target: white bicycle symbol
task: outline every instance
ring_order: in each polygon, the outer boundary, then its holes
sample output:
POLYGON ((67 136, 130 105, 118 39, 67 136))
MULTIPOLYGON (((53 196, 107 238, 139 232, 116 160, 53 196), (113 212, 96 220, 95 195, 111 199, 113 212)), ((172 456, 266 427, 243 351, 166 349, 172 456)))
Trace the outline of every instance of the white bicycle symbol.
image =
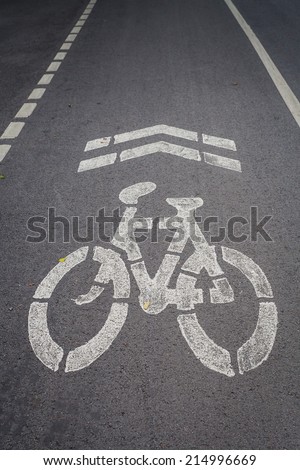
MULTIPOLYGON (((234 301, 234 292, 217 260, 215 247, 209 245, 195 220, 194 233, 197 237, 196 241, 189 236, 191 214, 204 204, 202 198, 167 198, 167 203, 176 208, 181 231, 185 235, 177 240, 173 238, 155 276, 151 278, 148 273, 138 243, 129 233, 129 224, 135 217, 139 198, 148 194, 156 189, 156 184, 149 182, 142 182, 121 190, 119 197, 122 202, 126 204, 126 208, 112 243, 119 251, 96 246, 93 250, 93 261, 100 264, 99 270, 89 291, 85 294, 79 295, 74 301, 78 306, 92 302, 101 295, 108 283, 112 282, 114 289, 113 302, 105 323, 98 333, 86 343, 69 352, 66 359, 65 372, 71 372, 86 368, 104 353, 111 345, 124 325, 128 312, 128 305, 126 301, 130 296, 130 279, 129 272, 121 256, 121 252, 125 252, 134 278, 139 290, 139 303, 144 312, 153 315, 160 314, 169 304, 174 304, 180 312, 178 319, 179 327, 184 338, 198 360, 205 366, 213 370, 231 377, 235 375, 231 362, 230 352, 215 343, 206 333, 201 326, 194 311, 196 306, 203 303, 203 290, 195 287, 198 275, 204 268, 212 280, 214 287, 209 289, 210 300, 212 304, 226 304, 234 301), (193 242, 194 251, 182 266, 176 282, 176 288, 167 287, 189 239, 193 242)), ((252 283, 258 302, 258 320, 253 334, 237 351, 238 368, 241 374, 257 367, 268 358, 274 344, 278 323, 276 306, 273 300, 273 293, 270 284, 261 268, 251 259, 235 249, 222 247, 222 257, 224 262, 239 270, 252 283)), ((48 302, 58 284, 71 269, 86 260, 89 248, 85 246, 68 255, 64 263, 58 263, 46 276, 39 285, 34 295, 35 300, 30 307, 28 324, 30 341, 34 352, 39 360, 50 369, 57 371, 64 355, 63 348, 54 341, 50 334, 47 318, 48 302)), ((169 217, 160 220, 160 228, 166 228, 169 217)), ((147 222, 150 229, 153 221, 149 218, 147 222)))

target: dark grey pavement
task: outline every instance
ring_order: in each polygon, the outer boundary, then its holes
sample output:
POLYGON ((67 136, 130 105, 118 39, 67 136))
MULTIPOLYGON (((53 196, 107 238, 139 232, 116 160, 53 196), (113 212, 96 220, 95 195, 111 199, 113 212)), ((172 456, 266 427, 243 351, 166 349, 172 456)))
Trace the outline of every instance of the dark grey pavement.
MULTIPOLYGON (((193 0, 98 0, 97 4, 41 100, 0 167, 6 178, 0 181, 1 202, 0 393, 0 448, 7 449, 250 449, 300 448, 299 354, 299 129, 251 45, 223 1, 193 0), (268 228, 273 241, 247 241, 237 244, 227 239, 222 244, 241 251, 254 260, 265 272, 272 286, 279 317, 278 330, 274 346, 268 360, 255 369, 242 375, 228 377, 208 369, 192 353, 178 328, 176 306, 172 305, 155 317, 143 312, 138 303, 138 290, 132 276, 128 319, 112 346, 90 366, 78 372, 50 371, 36 358, 28 338, 28 312, 36 287, 58 260, 83 245, 73 241, 64 244, 59 230, 56 243, 28 243, 26 221, 34 215, 46 216, 49 206, 65 217, 80 216, 83 229, 86 215, 94 216, 102 206, 109 212, 120 205, 118 195, 124 187, 143 181, 155 181, 158 190, 141 200, 139 215, 149 217, 173 215, 175 211, 165 202, 168 197, 201 197, 204 201, 200 216, 219 216, 221 226, 233 215, 249 217, 250 206, 258 206, 260 216, 272 215, 268 228), (77 174, 79 162, 88 157, 84 150, 87 141, 150 126, 162 124, 235 140, 242 173, 158 154, 77 174)), ((43 74, 86 5, 83 1, 30 2, 0 2, 1 43, 0 122, 4 130, 43 74)), ((86 342, 97 333, 111 304, 111 287, 93 304, 77 307, 71 299, 89 290, 98 268, 90 261, 72 271, 57 287, 49 305, 48 325, 53 339, 67 351, 86 342)), ((295 19, 299 13, 297 1, 267 2, 262 12, 258 1, 236 2, 299 99, 299 42, 295 19), (282 31, 289 30, 285 48, 275 40, 280 15, 275 13, 281 8, 285 13, 282 31)), ((196 308, 203 328, 214 341, 234 354, 255 330, 258 315, 253 291, 241 274, 222 264, 235 289, 236 303, 218 306, 207 303, 196 308)), ((141 248, 150 274, 154 275, 167 251, 167 243, 146 243, 141 248)), ((210 147, 208 151, 232 158, 231 151, 210 147)), ((208 276, 202 276, 199 282, 207 290, 210 286, 208 276)), ((185 140, 170 138, 173 143, 185 145, 185 140)), ((104 148, 94 152, 93 156, 110 152, 104 148)), ((192 253, 192 245, 188 245, 185 258, 192 253)), ((158 140, 152 137, 142 143, 158 140)), ((129 147, 120 143, 121 150, 129 147)))

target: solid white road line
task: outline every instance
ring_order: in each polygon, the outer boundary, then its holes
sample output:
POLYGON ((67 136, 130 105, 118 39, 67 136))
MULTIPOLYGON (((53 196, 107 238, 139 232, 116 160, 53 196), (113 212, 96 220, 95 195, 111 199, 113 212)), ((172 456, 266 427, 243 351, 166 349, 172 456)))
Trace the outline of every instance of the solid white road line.
POLYGON ((0 162, 4 159, 11 147, 11 145, 1 144, 0 147, 0 162))
POLYGON ((114 164, 115 161, 117 157, 117 153, 113 153, 105 155, 81 161, 80 163, 77 171, 80 172, 86 171, 98 168, 109 165, 114 164))
POLYGON ((236 146, 234 141, 229 139, 221 138, 209 135, 203 134, 202 135, 202 139, 204 144, 205 144, 222 148, 234 151, 236 151, 236 146))
POLYGON ((258 55, 270 76, 285 103, 300 128, 300 105, 299 101, 286 82, 267 52, 251 28, 242 16, 231 0, 224 0, 228 7, 248 38, 258 55))
POLYGON ((121 153, 120 158, 121 162, 127 160, 136 158, 161 152, 173 155, 192 160, 200 161, 201 157, 199 151, 195 149, 185 147, 169 143, 164 141, 160 141, 152 144, 148 144, 131 149, 126 150, 121 153))
POLYGON ((205 152, 203 152, 204 160, 207 163, 211 165, 217 166, 235 171, 241 172, 241 164, 239 160, 237 160, 217 155, 205 152))
POLYGON ((107 146, 109 145, 111 138, 112 137, 104 137, 98 139, 92 140, 88 142, 87 143, 85 148, 84 151, 85 152, 107 146))
POLYGON ((46 90, 46 88, 35 88, 31 93, 28 98, 28 100, 34 100, 42 98, 42 97, 46 90))
POLYGON ((114 136, 115 144, 121 143, 133 140, 156 135, 160 134, 164 134, 193 141, 198 141, 198 136, 197 132, 194 132, 183 129, 178 128, 165 125, 157 125, 125 133, 119 134, 114 136))
POLYGON ((54 75, 55 74, 44 74, 38 83, 38 85, 46 85, 50 84, 51 81, 54 75))
POLYGON ((61 62, 52 62, 47 69, 47 72, 56 72, 59 68, 61 64, 61 62))
POLYGON ((24 122, 11 122, 6 129, 0 138, 1 139, 12 139, 18 137, 25 124, 24 122))

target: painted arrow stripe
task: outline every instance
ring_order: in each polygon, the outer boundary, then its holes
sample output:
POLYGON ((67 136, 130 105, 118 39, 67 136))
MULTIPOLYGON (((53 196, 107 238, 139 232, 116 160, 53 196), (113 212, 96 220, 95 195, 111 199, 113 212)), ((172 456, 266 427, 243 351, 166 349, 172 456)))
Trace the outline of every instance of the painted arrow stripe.
POLYGON ((77 172, 81 172, 96 169, 105 166, 109 165, 114 164, 115 161, 117 157, 117 153, 113 153, 105 155, 104 155, 85 160, 81 161, 78 168, 77 172))
POLYGON ((236 145, 234 141, 229 139, 222 138, 204 134, 202 134, 202 139, 203 143, 209 145, 218 147, 234 151, 236 151, 236 145))
POLYGON ((121 143, 133 140, 160 134, 164 134, 193 141, 198 141, 198 136, 197 132, 195 132, 165 125, 156 125, 154 126, 116 135, 115 134, 114 141, 115 144, 121 143))
POLYGON ((205 152, 203 152, 204 160, 208 164, 228 169, 235 171, 241 172, 241 164, 239 160, 229 158, 209 153, 205 152))
POLYGON ((191 160, 201 161, 201 157, 198 150, 185 147, 173 144, 164 141, 160 141, 152 144, 148 144, 134 148, 126 150, 121 153, 120 158, 121 162, 127 160, 136 158, 161 152, 191 160))

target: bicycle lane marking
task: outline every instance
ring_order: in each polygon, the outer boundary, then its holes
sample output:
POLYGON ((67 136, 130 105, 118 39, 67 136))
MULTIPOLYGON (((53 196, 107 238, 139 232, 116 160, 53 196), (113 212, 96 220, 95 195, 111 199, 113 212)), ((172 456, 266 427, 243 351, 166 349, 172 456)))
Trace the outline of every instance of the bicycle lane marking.
POLYGON ((11 141, 18 137, 25 125, 26 121, 14 121, 20 119, 25 119, 29 118, 37 107, 38 103, 32 100, 40 100, 43 96, 46 90, 45 86, 49 85, 54 77, 56 72, 58 71, 72 44, 74 42, 97 2, 97 0, 90 0, 80 18, 72 29, 70 33, 67 37, 53 60, 49 65, 46 71, 37 84, 37 87, 34 88, 27 98, 29 102, 25 102, 15 116, 13 121, 9 123, 9 124, 0 137, 0 141, 5 141, 5 143, 0 143, 0 163, 2 162, 12 147, 11 141))
MULTIPOLYGON (((205 332, 200 324, 195 311, 195 306, 203 303, 203 290, 196 287, 197 277, 204 268, 214 284, 214 288, 209 288, 210 300, 211 304, 226 304, 234 302, 235 298, 234 292, 217 260, 215 247, 208 244, 200 228, 196 223, 194 227, 196 239, 191 236, 189 224, 191 211, 203 205, 202 198, 167 198, 166 202, 177 209, 179 227, 184 235, 181 240, 172 240, 158 270, 153 277, 149 275, 138 244, 132 237, 133 230, 139 226, 140 219, 135 217, 139 198, 149 194, 156 189, 156 185, 150 181, 133 185, 123 189, 119 195, 121 201, 128 205, 112 241, 115 247, 126 253, 130 268, 139 290, 139 301, 141 309, 147 314, 158 315, 170 304, 175 304, 179 311, 192 311, 192 313, 180 313, 177 319, 181 333, 196 357, 202 364, 212 370, 230 377, 235 376, 229 351, 216 344, 205 332), (178 276, 175 289, 169 287, 169 283, 189 239, 191 239, 195 251, 191 254, 181 267, 182 272, 178 276)), ((97 334, 86 343, 76 348, 67 354, 65 372, 77 371, 89 366, 107 350, 118 335, 127 317, 128 304, 123 301, 131 296, 129 271, 118 252, 98 246, 94 248, 93 260, 100 264, 99 270, 89 291, 73 300, 77 306, 90 303, 100 297, 106 284, 112 281, 114 288, 114 301, 104 325, 97 334)), ((251 336, 237 351, 237 361, 240 374, 254 369, 267 360, 273 347, 277 331, 278 317, 271 286, 261 268, 250 258, 236 250, 222 247, 223 260, 241 272, 251 283, 258 300, 258 318, 255 330, 251 336)), ((31 302, 28 324, 30 342, 36 355, 45 366, 56 371, 64 356, 63 349, 52 340, 47 323, 48 301, 57 285, 68 272, 86 259, 89 247, 83 247, 67 256, 62 263, 57 264, 41 282, 33 297, 40 302, 31 302)), ((166 230, 170 217, 165 217, 160 220, 159 227, 166 230)), ((149 229, 152 225, 153 219, 146 220, 149 229)))

